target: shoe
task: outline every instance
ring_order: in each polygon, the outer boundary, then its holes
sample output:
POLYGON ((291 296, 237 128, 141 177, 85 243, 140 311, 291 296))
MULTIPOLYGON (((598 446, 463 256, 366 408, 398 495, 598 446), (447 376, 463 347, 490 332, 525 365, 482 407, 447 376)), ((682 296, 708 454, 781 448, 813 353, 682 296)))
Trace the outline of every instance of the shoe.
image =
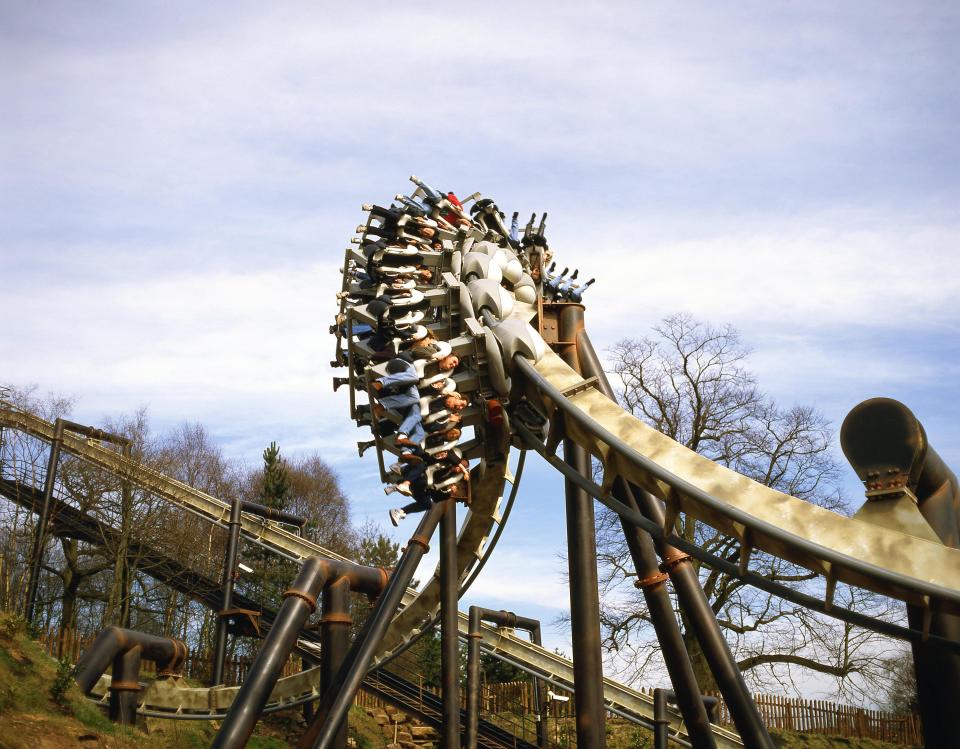
POLYGON ((395 485, 395 490, 405 496, 412 496, 412 492, 410 486, 408 482, 404 481, 399 483, 395 485))
POLYGON ((399 521, 406 517, 406 513, 402 509, 398 508, 394 508, 389 511, 389 515, 392 525, 396 527, 399 525, 399 521))
POLYGON ((412 447, 418 447, 419 445, 411 440, 405 435, 398 435, 394 440, 394 444, 396 445, 412 447))
POLYGON ((384 491, 385 495, 389 495, 395 492, 399 491, 396 485, 391 485, 384 486, 384 491))

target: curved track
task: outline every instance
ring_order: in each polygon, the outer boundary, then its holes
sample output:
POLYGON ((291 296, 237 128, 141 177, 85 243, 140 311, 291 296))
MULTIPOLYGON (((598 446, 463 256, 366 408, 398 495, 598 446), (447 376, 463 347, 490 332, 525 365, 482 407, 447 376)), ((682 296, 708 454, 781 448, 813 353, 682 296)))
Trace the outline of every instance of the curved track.
MULTIPOLYGON (((817 609, 897 636, 916 639, 928 634, 832 610, 833 589, 838 582, 862 587, 930 610, 960 613, 960 551, 919 537, 830 512, 757 483, 682 446, 632 416, 598 390, 595 377, 585 379, 550 350, 531 320, 543 327, 541 299, 520 301, 500 286, 501 272, 517 257, 492 246, 483 251, 502 266, 476 260, 487 234, 475 228, 447 236, 438 267, 443 279, 421 297, 443 313, 432 327, 455 345, 471 366, 457 378, 457 388, 475 395, 474 400, 498 399, 507 409, 506 428, 488 429, 482 418, 471 420, 479 435, 463 452, 481 461, 471 472, 471 504, 458 536, 457 571, 462 586, 468 584, 490 550, 488 540, 501 522, 511 440, 538 451, 560 470, 565 471, 553 454, 562 436, 569 437, 602 463, 602 485, 577 479, 616 512, 629 516, 631 511, 608 496, 618 477, 657 496, 667 509, 665 526, 655 527, 634 512, 630 520, 682 549, 685 543, 672 534, 675 518, 683 512, 738 540, 741 551, 739 566, 684 549, 759 586, 765 583, 748 568, 754 548, 796 563, 825 577, 825 596, 822 601, 781 589, 772 590, 817 609), (546 441, 521 408, 521 403, 531 406, 551 425, 546 441), (474 275, 468 278, 465 271, 471 256, 474 275)), ((61 449, 217 525, 227 526, 229 505, 92 442, 67 433, 61 449)), ((408 589, 373 665, 383 664, 432 624, 439 605, 439 570, 421 590, 408 589)), ((235 689, 191 689, 171 680, 157 683, 144 693, 143 710, 207 717, 228 707, 235 689)), ((483 627, 484 647, 544 678, 569 686, 573 683, 572 663, 499 629, 483 627)), ((243 537, 297 562, 313 555, 336 559, 342 558, 269 522, 245 514, 241 520, 243 537)), ((338 359, 351 370, 351 415, 357 418, 356 395, 362 388, 354 365, 359 352, 351 328, 354 319, 370 323, 360 304, 351 304, 347 272, 364 258, 352 248, 346 254, 342 309, 346 328, 337 337, 338 359)), ((54 438, 53 424, 0 402, 0 427, 18 431, 49 444, 54 438)), ((317 697, 317 668, 280 680, 270 700, 274 707, 317 697)), ((604 696, 612 709, 635 715, 652 716, 651 699, 611 680, 604 680, 604 696)), ((736 735, 717 729, 718 746, 740 746, 736 735)), ((381 475, 387 448, 376 438, 381 475)), ((467 616, 460 613, 460 632, 467 634, 467 616)))

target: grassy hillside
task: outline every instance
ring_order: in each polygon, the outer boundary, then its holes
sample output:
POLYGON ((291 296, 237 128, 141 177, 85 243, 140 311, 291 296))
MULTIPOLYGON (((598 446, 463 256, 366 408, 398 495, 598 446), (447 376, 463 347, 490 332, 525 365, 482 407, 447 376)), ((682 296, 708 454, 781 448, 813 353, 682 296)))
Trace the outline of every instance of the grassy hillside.
MULTIPOLYGON (((113 725, 102 710, 82 695, 71 678, 69 664, 61 666, 28 637, 20 620, 0 613, 0 749, 202 749, 209 746, 215 734, 215 725, 201 721, 148 720, 145 731, 113 725)), ((285 749, 304 729, 300 715, 291 713, 263 721, 248 745, 251 749, 285 749)), ((351 711, 351 727, 359 739, 358 744, 368 749, 378 749, 385 744, 376 725, 360 710, 351 711)))

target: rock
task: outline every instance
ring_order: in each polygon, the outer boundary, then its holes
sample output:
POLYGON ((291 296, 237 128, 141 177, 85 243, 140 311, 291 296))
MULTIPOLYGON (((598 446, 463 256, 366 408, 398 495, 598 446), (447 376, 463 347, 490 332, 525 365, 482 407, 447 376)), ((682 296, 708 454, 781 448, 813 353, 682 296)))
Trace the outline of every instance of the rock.
POLYGON ((413 739, 432 739, 437 736, 437 732, 434 728, 427 726, 411 726, 409 729, 411 735, 413 739))

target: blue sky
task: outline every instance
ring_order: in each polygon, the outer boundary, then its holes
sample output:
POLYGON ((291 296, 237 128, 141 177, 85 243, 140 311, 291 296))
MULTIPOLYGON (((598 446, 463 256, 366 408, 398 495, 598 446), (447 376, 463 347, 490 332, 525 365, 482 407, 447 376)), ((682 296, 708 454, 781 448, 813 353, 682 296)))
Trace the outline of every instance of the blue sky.
MULTIPOLYGON (((366 437, 347 420, 345 396, 331 393, 329 325, 342 255, 365 202, 387 202, 415 174, 444 189, 489 194, 506 210, 549 211, 549 236, 560 261, 598 279, 588 298, 588 325, 598 350, 677 311, 740 328, 761 386, 783 403, 815 404, 838 426, 848 409, 870 395, 898 397, 916 410, 941 455, 960 465, 960 407, 956 402, 960 277, 956 270, 960 93, 956 85, 960 12, 955 3, 597 3, 487 3, 480 8, 383 3, 169 3, 27 4, 0 2, 0 275, 7 316, 0 381, 78 395, 77 417, 92 423, 146 404, 158 429, 192 419, 208 425, 230 456, 253 463, 272 439, 288 453, 318 449, 341 473, 358 518, 385 520, 385 502, 371 460, 357 461, 352 442, 366 437)), ((560 578, 562 484, 534 458, 519 509, 471 601, 552 620, 567 597, 560 578)))

